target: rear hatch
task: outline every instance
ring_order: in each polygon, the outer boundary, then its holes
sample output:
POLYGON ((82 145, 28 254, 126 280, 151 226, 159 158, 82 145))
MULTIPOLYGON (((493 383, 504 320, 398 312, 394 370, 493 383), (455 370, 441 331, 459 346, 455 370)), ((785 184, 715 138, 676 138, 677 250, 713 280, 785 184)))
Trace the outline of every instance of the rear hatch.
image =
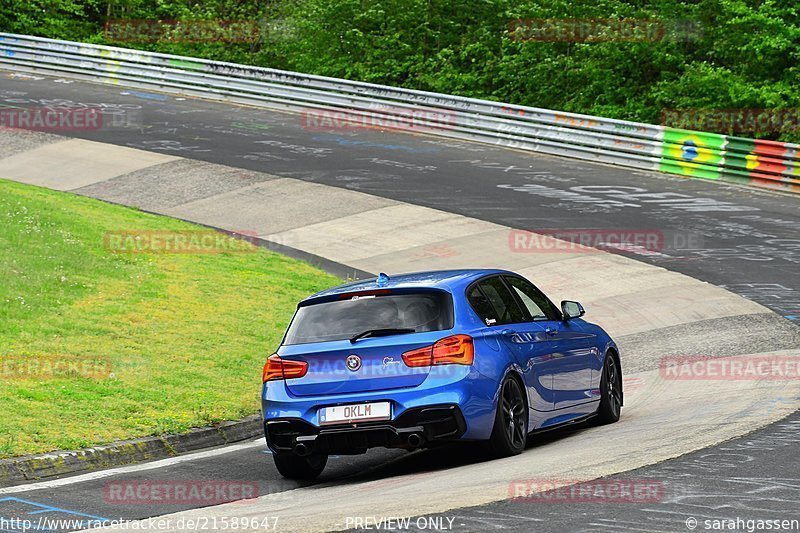
POLYGON ((343 394, 413 387, 421 384, 429 373, 429 367, 408 367, 401 358, 404 352, 431 345, 447 334, 442 332, 453 328, 453 306, 451 296, 444 291, 416 289, 412 291, 404 290, 363 292, 336 296, 319 302, 311 301, 298 308, 278 353, 282 359, 309 363, 305 377, 285 380, 290 393, 300 396, 343 394), (350 342, 357 335, 363 336, 350 342))

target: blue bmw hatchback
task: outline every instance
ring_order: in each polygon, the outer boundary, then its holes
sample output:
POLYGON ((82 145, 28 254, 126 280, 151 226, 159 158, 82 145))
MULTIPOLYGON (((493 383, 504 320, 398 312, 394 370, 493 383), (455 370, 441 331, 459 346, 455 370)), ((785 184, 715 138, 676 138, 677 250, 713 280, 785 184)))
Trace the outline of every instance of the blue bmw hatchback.
POLYGON ((374 446, 416 449, 454 440, 485 441, 495 456, 508 456, 522 453, 530 433, 594 418, 599 424, 618 421, 623 401, 622 378, 618 347, 602 328, 581 319, 585 311, 578 302, 562 301, 559 309, 528 280, 512 272, 500 270, 453 270, 414 273, 354 282, 314 294, 300 303, 280 346, 264 365, 262 403, 266 439, 280 473, 287 478, 312 479, 323 471, 329 454, 359 454, 374 446))

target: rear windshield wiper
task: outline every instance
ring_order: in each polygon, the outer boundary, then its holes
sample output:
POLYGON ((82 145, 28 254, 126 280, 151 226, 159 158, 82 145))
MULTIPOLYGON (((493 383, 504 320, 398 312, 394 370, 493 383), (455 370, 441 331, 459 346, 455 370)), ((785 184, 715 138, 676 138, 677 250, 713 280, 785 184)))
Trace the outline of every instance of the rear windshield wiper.
POLYGON ((417 330, 409 328, 384 328, 382 329, 371 329, 357 334, 350 339, 350 343, 354 343, 360 339, 375 336, 385 336, 398 334, 413 333, 417 330))

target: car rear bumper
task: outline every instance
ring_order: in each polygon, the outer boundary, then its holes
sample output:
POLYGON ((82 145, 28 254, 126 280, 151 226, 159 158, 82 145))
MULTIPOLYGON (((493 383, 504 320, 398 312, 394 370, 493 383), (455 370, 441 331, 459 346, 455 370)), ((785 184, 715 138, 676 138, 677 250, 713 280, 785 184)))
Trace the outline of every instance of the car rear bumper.
POLYGON ((437 405, 409 409, 396 419, 387 421, 329 426, 319 428, 299 418, 267 419, 264 424, 267 444, 274 453, 288 453, 292 452, 302 455, 316 452, 330 454, 360 454, 373 447, 402 448, 412 449, 444 441, 459 439, 466 431, 466 420, 457 405, 437 405))
MULTIPOLYGON (((472 367, 459 365, 448 365, 432 369, 424 383, 416 387, 308 397, 293 396, 282 381, 265 382, 262 394, 262 411, 266 429, 271 422, 297 421, 287 426, 302 436, 323 435, 319 440, 320 447, 339 438, 330 434, 352 426, 324 425, 320 420, 320 409, 331 406, 378 402, 389 402, 391 406, 390 420, 358 423, 357 427, 366 429, 383 426, 383 429, 371 429, 365 437, 369 448, 375 441, 377 446, 407 446, 407 435, 403 429, 420 425, 418 413, 433 407, 456 406, 459 431, 453 435, 447 435, 446 439, 475 440, 489 439, 494 422, 497 391, 495 380, 487 379, 472 367)), ((435 429, 424 428, 423 436, 428 443, 446 438, 435 429)), ((337 444, 338 454, 349 453, 337 444)), ((358 431, 354 439, 361 438, 358 431)))

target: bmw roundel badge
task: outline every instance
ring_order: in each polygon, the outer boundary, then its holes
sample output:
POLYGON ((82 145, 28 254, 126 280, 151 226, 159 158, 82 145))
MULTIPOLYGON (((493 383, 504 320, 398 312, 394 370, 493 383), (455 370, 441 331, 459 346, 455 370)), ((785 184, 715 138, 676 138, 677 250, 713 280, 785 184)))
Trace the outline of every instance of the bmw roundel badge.
POLYGON ((347 357, 346 361, 346 365, 349 370, 354 372, 360 369, 362 365, 361 359, 358 355, 352 354, 347 357))

